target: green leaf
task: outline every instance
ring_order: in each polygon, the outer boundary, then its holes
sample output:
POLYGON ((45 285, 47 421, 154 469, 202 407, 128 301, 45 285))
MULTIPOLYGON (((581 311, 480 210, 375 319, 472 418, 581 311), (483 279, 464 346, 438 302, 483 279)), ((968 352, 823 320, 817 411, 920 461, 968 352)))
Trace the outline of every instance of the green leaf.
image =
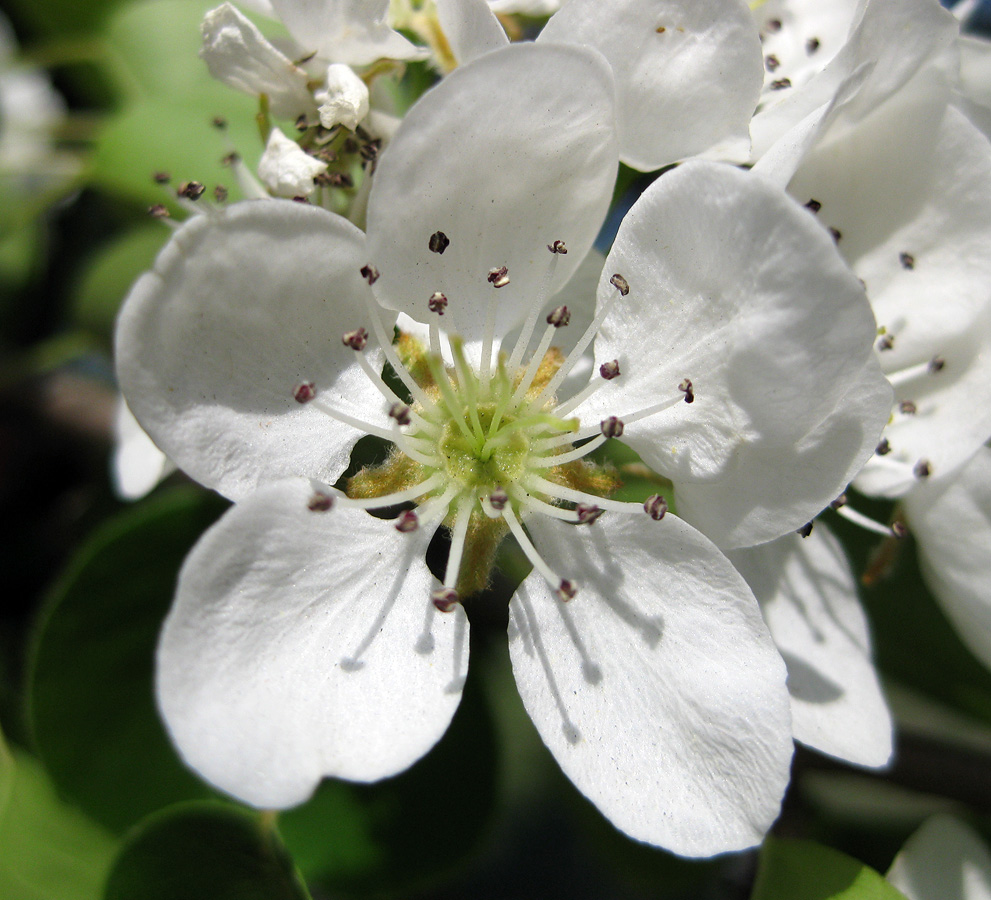
POLYGON ((142 822, 128 835, 108 877, 104 896, 105 900, 270 900, 307 900, 309 894, 266 817, 249 813, 219 802, 196 802, 179 805, 160 812, 142 822))
POLYGON ((136 278, 145 270, 151 267, 156 255, 168 238, 171 232, 160 223, 150 223, 126 233, 102 248, 90 261, 73 294, 73 315, 77 324, 110 342, 118 310, 122 301, 136 278))
POLYGON ((887 882, 879 873, 849 856, 811 841, 777 839, 770 836, 765 842, 761 853, 757 879, 751 900, 905 900, 904 895, 887 882))
POLYGON ((477 683, 470 677, 462 701, 445 737, 425 757, 405 773, 370 786, 325 780, 309 803, 279 816, 279 831, 307 879, 331 892, 342 891, 369 893, 400 891, 407 895, 415 885, 425 883, 464 862, 474 852, 488 827, 494 807, 496 772, 495 738, 491 716, 477 683))
POLYGON ((29 677, 29 718, 39 753, 60 791, 106 827, 119 832, 152 811, 176 801, 207 796, 207 789, 181 765, 167 738, 154 706, 152 687, 153 656, 160 625, 170 605, 177 571, 189 547, 220 512, 221 501, 194 488, 181 488, 160 495, 116 517, 99 530, 77 554, 53 590, 35 638, 29 677))
POLYGON ((0 893, 5 900, 96 900, 115 851, 115 842, 106 832, 78 811, 60 800, 41 765, 27 754, 16 752, 8 773, 12 780, 8 804, 0 819, 0 893))
POLYGON ((0 820, 1 822, 12 792, 15 774, 14 770, 15 762, 1 730, 0 732, 0 820))
POLYGON ((152 174, 165 171, 173 176, 173 184, 191 179, 205 184, 209 190, 220 183, 230 191, 231 200, 238 198, 237 186, 221 160, 234 149, 254 168, 262 150, 255 118, 258 101, 213 79, 199 56, 202 15, 215 4, 198 0, 152 0, 127 6, 108 24, 107 70, 128 102, 108 120, 98 139, 90 177, 105 189, 146 204, 165 203, 168 193, 152 181, 152 174), (216 116, 225 118, 229 126, 221 133, 212 123, 216 116))

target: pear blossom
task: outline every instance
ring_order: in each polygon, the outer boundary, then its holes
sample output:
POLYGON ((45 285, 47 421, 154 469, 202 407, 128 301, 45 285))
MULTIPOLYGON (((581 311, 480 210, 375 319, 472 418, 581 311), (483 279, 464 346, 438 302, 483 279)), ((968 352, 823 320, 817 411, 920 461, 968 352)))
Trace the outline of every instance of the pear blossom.
POLYGON ((887 874, 887 880, 910 900, 991 900, 991 855, 985 842, 971 828, 955 817, 943 814, 928 818, 909 839, 899 852, 887 874))
POLYGON ((761 177, 708 161, 688 163, 651 185, 627 216, 599 277, 594 316, 566 353, 555 346, 572 319, 558 292, 576 277, 609 204, 618 161, 612 72, 602 56, 582 47, 543 43, 507 47, 459 68, 414 105, 381 158, 368 202, 367 231, 320 208, 277 200, 247 201, 197 217, 183 225, 125 302, 117 330, 118 374, 130 406, 159 447, 191 476, 236 502, 187 557, 157 653, 157 697, 170 734, 187 762, 220 789, 261 808, 303 803, 324 775, 369 782, 401 771, 430 749, 454 714, 467 671, 467 600, 485 585, 499 541, 514 539, 533 566, 510 601, 510 651, 520 695, 541 736, 571 780, 622 832, 695 857, 754 845, 774 820, 788 777, 793 735, 784 667, 749 588, 715 543, 668 508, 682 502, 727 542, 773 538, 800 525, 828 501, 876 444, 891 398, 872 353, 873 320, 860 285, 809 215, 761 177), (611 499, 617 476, 590 455, 609 439, 623 439, 674 486, 637 504, 611 499), (392 444, 386 460, 340 483, 355 443, 368 434, 392 444), (428 569, 424 551, 441 525, 451 541, 443 572, 428 569), (575 393, 563 389, 591 345, 595 363, 575 393), (419 337, 393 331, 396 321, 420 322, 419 337), (386 362, 403 388, 396 390, 381 375, 386 362))

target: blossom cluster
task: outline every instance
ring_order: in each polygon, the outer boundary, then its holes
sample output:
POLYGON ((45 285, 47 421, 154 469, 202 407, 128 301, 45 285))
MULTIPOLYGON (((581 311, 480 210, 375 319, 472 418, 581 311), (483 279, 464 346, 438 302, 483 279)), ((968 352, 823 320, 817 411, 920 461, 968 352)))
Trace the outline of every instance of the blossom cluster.
POLYGON ((245 12, 226 2, 205 17, 202 56, 216 78, 260 98, 268 135, 257 177, 240 171, 248 201, 199 203, 125 301, 116 333, 117 373, 130 410, 169 461, 234 504, 188 555, 158 649, 157 702, 185 761, 219 789, 262 809, 301 804, 325 776, 372 782, 404 770, 436 744, 456 710, 467 673, 469 617, 508 543, 532 565, 509 600, 509 647, 519 693, 544 742, 575 785, 625 834, 687 856, 706 856, 759 844, 780 811, 795 740, 860 766, 885 766, 892 753, 892 724, 873 665, 867 624, 842 547, 814 517, 830 507, 893 540, 912 528, 939 596, 977 654, 991 665, 989 450, 991 431, 991 156, 986 99, 969 89, 964 60, 985 53, 934 0, 768 0, 752 9, 742 0, 571 0, 559 5, 447 0, 421 5, 274 0, 252 11, 281 19, 293 44, 276 46, 245 12), (595 248, 622 164, 645 173, 663 170, 628 210, 604 259, 595 248), (638 456, 657 492, 625 500, 607 451, 620 441, 638 456), (433 68, 437 81, 401 116, 390 81, 411 61, 433 68), (859 514, 845 493, 850 484, 865 495, 903 499, 903 519, 889 526, 859 514), (535 40, 510 40, 504 25, 519 11, 550 17, 535 40), (354 470, 353 449, 368 434, 389 448, 377 462, 354 470), (446 562, 427 565, 438 536, 446 542, 446 562))

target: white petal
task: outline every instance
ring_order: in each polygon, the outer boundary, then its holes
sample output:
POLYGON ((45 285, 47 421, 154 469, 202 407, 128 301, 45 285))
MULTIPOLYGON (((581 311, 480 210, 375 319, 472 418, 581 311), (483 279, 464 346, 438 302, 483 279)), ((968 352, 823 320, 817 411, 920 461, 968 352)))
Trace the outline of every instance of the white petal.
POLYGON ((526 521, 538 550, 560 575, 578 582, 578 595, 563 605, 535 572, 526 579, 510 603, 510 649, 519 691, 539 733, 567 775, 617 827, 631 836, 688 856, 709 855, 756 845, 777 815, 793 750, 784 668, 748 588, 726 559, 699 534, 672 515, 657 523, 607 514, 594 525, 578 528, 538 517, 526 521))
POLYGON ((313 207, 288 201, 264 200, 235 204, 222 211, 194 218, 179 229, 156 261, 154 269, 136 282, 121 311, 116 338, 118 378, 132 411, 157 445, 189 475, 235 500, 245 496, 265 481, 298 474, 333 483, 346 466, 351 447, 362 433, 318 411, 316 402, 301 404, 294 399, 294 387, 306 381, 316 385, 318 398, 361 418, 387 424, 384 401, 354 362, 353 352, 341 343, 342 333, 369 324, 364 298, 368 289, 358 271, 364 263, 363 235, 347 221, 313 207))
POLYGON ((182 567, 175 602, 162 632, 157 659, 157 698, 170 732, 187 763, 220 789, 260 808, 282 808, 303 802, 324 775, 370 782, 402 771, 430 749, 445 730, 457 706, 467 668, 467 621, 461 608, 443 616, 435 612, 428 595, 436 584, 422 559, 430 534, 401 535, 390 523, 339 505, 327 512, 311 512, 306 505, 312 491, 308 483, 294 481, 270 485, 230 511, 202 537, 182 567))
POLYGON ((330 129, 339 124, 353 131, 368 114, 370 106, 368 88, 349 66, 342 64, 331 64, 327 70, 325 88, 315 93, 315 98, 320 105, 319 110, 320 121, 324 128, 330 129))
MULTIPOLYGON (((822 31, 825 51, 822 55, 817 51, 803 64, 792 70, 784 66, 772 73, 762 99, 762 106, 751 125, 754 157, 758 158, 782 135, 814 110, 829 102, 846 79, 865 63, 873 63, 872 72, 845 113, 851 121, 858 121, 882 104, 927 65, 943 65, 941 55, 950 51, 958 32, 956 20, 951 14, 928 0, 860 0, 854 12, 848 0, 843 1, 832 26, 817 17, 816 29, 822 31), (852 14, 851 29, 842 47, 835 49, 845 14, 852 14), (770 87, 772 82, 786 77, 795 79, 792 87, 776 90, 770 87), (819 71, 818 65, 828 59, 828 64, 819 71)), ((801 4, 796 22, 799 33, 797 42, 791 27, 771 44, 765 36, 765 50, 789 61, 798 56, 806 38, 803 25, 811 20, 801 4), (782 41, 791 45, 791 50, 784 47, 782 41)), ((757 15, 765 22, 775 16, 762 5, 757 15)), ((823 8, 822 13, 834 13, 834 3, 823 8)), ((783 9, 778 21, 788 22, 783 9)), ((945 64, 952 68, 953 61, 948 59, 945 64)))
POLYGON ((498 20, 485 0, 437 0, 437 14, 439 23, 449 43, 455 59, 459 65, 467 63, 489 51, 501 48, 509 43, 509 39, 498 20))
POLYGON ((848 377, 849 389, 829 415, 795 442, 750 442, 737 449, 732 470, 719 482, 677 482, 675 489, 679 515, 724 549, 751 546, 797 530, 837 497, 874 454, 881 431, 890 414, 892 392, 875 358, 869 358, 858 377, 848 377))
POLYGON ((955 469, 991 436, 991 263, 985 250, 991 243, 991 144, 958 111, 947 107, 939 92, 904 93, 854 129, 810 153, 788 188, 801 203, 813 197, 822 204, 816 219, 841 231, 840 250, 864 282, 879 323, 895 341, 893 347, 880 353, 881 366, 892 379, 905 369, 923 369, 917 377, 896 386, 895 402, 913 401, 918 411, 913 415, 896 414, 885 434, 893 452, 868 464, 856 487, 870 494, 898 496, 913 486, 912 468, 921 459, 928 460, 934 473, 955 469), (924 365, 938 355, 946 365, 936 374, 926 374, 924 365), (902 253, 911 256, 911 267, 905 265, 902 253))
POLYGON ((874 767, 886 765, 892 753, 892 722, 873 663, 867 620, 858 599, 855 579, 841 545, 819 521, 807 539, 792 534, 760 547, 730 553, 730 559, 755 593, 774 641, 787 664, 794 737, 799 741, 819 751, 855 764, 874 767))
POLYGON ((307 75, 267 40, 254 24, 229 3, 225 3, 206 14, 201 27, 203 42, 200 54, 214 77, 235 88, 249 94, 267 96, 272 113, 277 117, 294 119, 300 115, 311 113, 315 105, 307 85, 307 75))
POLYGON ((594 241, 610 200, 617 165, 612 118, 612 83, 608 67, 598 54, 572 47, 514 44, 457 69, 412 107, 379 163, 369 201, 367 233, 370 257, 382 273, 374 288, 382 303, 423 322, 428 315, 427 300, 436 290, 444 293, 450 302, 442 324, 469 340, 482 338, 489 305, 495 303, 495 335, 505 334, 530 308, 564 285, 594 241), (486 280, 490 269, 507 265, 510 284, 497 290, 486 280), (444 254, 429 252, 428 241, 439 230, 451 241, 444 254), (547 245, 562 239, 570 252, 565 257, 548 252, 547 245), (550 265, 557 267, 549 289, 544 285, 550 265))
POLYGON ((526 15, 538 17, 552 14, 564 4, 567 0, 489 0, 489 4, 495 12, 506 14, 520 13, 526 15))
POLYGON ((984 664, 991 667, 991 594, 988 587, 991 582, 991 449, 983 448, 961 471, 929 484, 922 483, 903 499, 910 526, 916 537, 922 570, 928 585, 955 626, 961 639, 984 664))
MULTIPOLYGON (((871 356, 875 324, 861 286, 813 217, 760 177, 716 163, 689 162, 659 179, 647 189, 623 221, 604 270, 599 292, 600 305, 614 290, 608 280, 613 272, 624 275, 631 288, 604 321, 595 345, 596 363, 619 358, 622 375, 606 384, 576 411, 585 421, 632 413, 679 395, 678 386, 686 377, 693 382, 695 401, 628 424, 623 437, 653 469, 677 482, 746 477, 737 465, 743 448, 750 443, 781 447, 804 440, 835 409, 871 356)), ((848 460, 834 463, 844 469, 848 460)))
POLYGON ((987 846, 975 832, 958 820, 948 815, 932 816, 911 836, 894 861, 886 878, 910 900, 991 900, 991 856, 987 846))
POLYGON ((115 489, 118 495, 129 500, 139 499, 148 493, 175 468, 165 455, 159 450, 140 426, 121 396, 118 402, 114 425, 116 442, 112 463, 112 475, 115 489))
POLYGON ((272 7, 297 42, 309 53, 313 53, 325 60, 359 66, 368 65, 379 59, 423 59, 426 53, 387 25, 388 0, 271 0, 272 7))
POLYGON ((310 156, 294 141, 288 138, 277 128, 273 128, 258 167, 258 176, 273 195, 289 198, 299 196, 309 196, 315 189, 314 176, 326 171, 328 165, 310 156))
POLYGON ((991 40, 975 35, 961 35, 958 40, 958 46, 960 53, 960 77, 957 87, 969 118, 987 136, 991 136, 991 40))
POLYGON ((549 20, 538 40, 571 43, 593 47, 604 54, 614 69, 617 88, 617 115, 622 160, 637 169, 652 170, 681 159, 705 153, 737 161, 745 160, 749 152, 749 122, 758 101, 763 74, 760 42, 749 8, 742 0, 623 0, 606 4, 598 0, 572 0, 549 20))

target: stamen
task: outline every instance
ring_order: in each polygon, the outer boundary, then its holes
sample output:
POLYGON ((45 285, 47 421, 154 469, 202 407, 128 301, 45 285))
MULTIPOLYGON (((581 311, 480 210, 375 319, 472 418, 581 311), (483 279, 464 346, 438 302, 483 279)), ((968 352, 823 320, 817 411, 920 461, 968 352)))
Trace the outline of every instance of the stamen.
POLYGON ((406 510, 397 517, 395 524, 395 529, 401 533, 411 533, 415 531, 419 528, 419 520, 415 511, 411 510, 406 510))
POLYGON ((432 252, 442 255, 450 244, 450 240, 444 232, 440 231, 435 231, 430 237, 428 241, 428 249, 432 252))
POLYGON ((577 592, 577 586, 571 581, 567 579, 562 579, 556 592, 559 599, 563 602, 568 602, 576 596, 577 592))
POLYGON ((668 511, 668 505, 665 498, 661 495, 655 494, 649 497, 643 504, 643 509, 653 520, 658 521, 662 520, 668 511))
POLYGON ((433 522, 446 517, 452 499, 458 494, 460 489, 457 484, 452 483, 447 487, 442 495, 431 499, 420 505, 416 510, 421 528, 426 527, 433 522))
POLYGON ((411 415, 411 408, 405 404, 397 401, 391 405, 388 411, 389 417, 393 419, 401 426, 406 426, 410 424, 412 420, 411 415))
POLYGON ((476 435, 481 438, 485 433, 479 418, 477 398, 477 384, 464 353, 463 342, 459 337, 449 336, 449 341, 454 359, 456 372, 462 392, 466 399, 472 426, 476 435))
POLYGON ((617 438, 622 436, 625 427, 623 421, 615 416, 612 416, 600 422, 600 428, 603 436, 607 438, 617 438))
POLYGON ((409 488, 376 497, 366 498, 340 498, 343 506, 365 510, 384 509, 414 500, 441 486, 446 481, 446 476, 441 472, 436 472, 425 480, 409 488))
POLYGON ((604 363, 599 367, 600 376, 605 380, 613 380, 621 374, 618 360, 615 359, 611 361, 604 363))
POLYGON ((433 604, 440 612, 447 613, 452 612, 460 599, 456 591, 451 588, 446 587, 442 587, 432 591, 430 597, 433 604))
POLYGON ((379 279, 380 275, 379 271, 373 264, 366 264, 360 268, 360 273, 370 286, 374 284, 379 279))
POLYGON ((686 377, 678 386, 678 390, 685 394, 684 401, 689 404, 694 402, 695 396, 692 381, 686 377))
POLYGON ((549 313, 546 319, 548 324, 556 328, 566 327, 569 324, 571 316, 570 312, 566 306, 563 305, 556 308, 549 313))
MULTIPOLYGON (((364 353, 356 350, 355 358, 371 382, 379 391, 387 402, 391 404, 389 412, 390 417, 394 418, 392 411, 393 407, 404 406, 409 414, 406 422, 399 421, 399 425, 408 425, 412 420, 416 422, 418 428, 432 435, 439 434, 439 428, 409 408, 384 381, 381 376, 371 365, 364 353)), ((432 403, 423 411, 428 412, 436 410, 436 406, 432 403)))
POLYGON ((296 401, 301 404, 307 403, 315 398, 317 393, 315 384, 312 382, 302 382, 293 387, 293 396, 296 401))
POLYGON ((813 521, 809 521, 798 529, 796 531, 797 534, 804 539, 809 537, 813 531, 814 523, 813 521))
POLYGON ((352 331, 345 332, 342 336, 342 343, 347 346, 356 351, 363 351, 367 345, 368 333, 364 328, 359 328, 352 331))
POLYGON ((486 279, 497 289, 507 286, 510 282, 508 275, 508 270, 506 266, 490 268, 486 279))
POLYGON ((921 458, 916 464, 913 469, 914 476, 919 479, 927 479, 932 473, 932 467, 930 461, 921 458))
POLYGON ((539 513, 546 516, 568 522, 572 524, 579 524, 577 511, 547 503, 517 485, 513 485, 512 490, 512 498, 525 510, 539 513))
POLYGON ((898 405, 899 412, 905 415, 915 415, 918 411, 916 403, 910 400, 903 400, 898 405))
POLYGON ((535 474, 531 473, 524 479, 523 486, 530 491, 547 495, 562 500, 570 501, 579 504, 597 505, 607 511, 637 514, 642 514, 643 510, 642 504, 638 502, 629 502, 612 500, 608 498, 595 496, 545 479, 535 474))
POLYGON ((844 504, 834 508, 839 515, 854 524, 867 530, 887 537, 894 536, 899 536, 894 526, 887 526, 850 507, 851 506, 844 504))
POLYGON ((521 524, 509 506, 502 515, 520 547, 532 564, 554 590, 558 590, 566 583, 573 588, 572 583, 560 578, 548 564, 542 558, 526 534, 521 524))
MULTIPOLYGON (((554 324, 548 324, 542 337, 537 349, 531 358, 523 377, 509 401, 509 405, 515 407, 520 401, 530 387, 538 369, 549 347, 557 328, 554 324)), ((541 406, 541 400, 546 392, 546 388, 530 406, 537 408, 541 406)), ((493 424, 496 429, 503 410, 499 410, 493 419, 493 424)), ((490 433, 495 429, 490 428, 490 433)))
POLYGON ((459 505, 451 535, 451 541, 444 579, 444 587, 453 589, 456 584, 465 547, 467 531, 472 512, 472 499, 468 497, 463 497, 459 505))
POLYGON ((551 244, 547 245, 547 249, 552 253, 564 255, 568 253, 563 240, 556 240, 551 244))
POLYGON ((548 468, 568 463, 584 457, 602 445, 608 438, 603 434, 601 434, 586 443, 570 451, 564 453, 533 459, 528 463, 530 469, 548 468))
POLYGON ((432 354, 425 359, 436 384, 440 391, 444 404, 447 408, 451 420, 455 422, 468 441, 474 446, 476 435, 472 433, 464 417, 464 412, 461 408, 460 402, 447 375, 442 366, 441 356, 432 354))
MULTIPOLYGON (((538 294, 535 298, 510 358, 508 365, 509 371, 515 371, 519 366, 526 349, 530 342, 539 313, 550 292, 554 279, 560 253, 552 250, 550 262, 544 274, 538 294)), ((549 249, 561 242, 555 241, 549 249)))
POLYGON ((318 490, 313 493, 308 502, 307 506, 310 511, 317 512, 324 512, 328 511, 333 507, 335 498, 331 495, 322 491, 318 490))
POLYGON ((938 374, 946 367, 945 359, 937 355, 926 362, 904 368, 887 376, 889 382, 892 386, 897 387, 922 376, 938 374))
POLYGON ((605 512, 602 508, 596 505, 582 504, 581 503, 576 506, 575 512, 577 516, 579 524, 592 524, 605 512))
POLYGON ((441 292, 435 291, 428 300, 428 307, 430 311, 442 316, 448 305, 448 298, 441 292))
POLYGON ((405 454, 415 461, 431 467, 437 467, 438 461, 434 458, 420 453, 412 446, 412 442, 403 433, 370 424, 339 410, 320 400, 315 400, 313 406, 336 420, 352 427, 365 433, 379 437, 386 441, 396 444, 405 454))

